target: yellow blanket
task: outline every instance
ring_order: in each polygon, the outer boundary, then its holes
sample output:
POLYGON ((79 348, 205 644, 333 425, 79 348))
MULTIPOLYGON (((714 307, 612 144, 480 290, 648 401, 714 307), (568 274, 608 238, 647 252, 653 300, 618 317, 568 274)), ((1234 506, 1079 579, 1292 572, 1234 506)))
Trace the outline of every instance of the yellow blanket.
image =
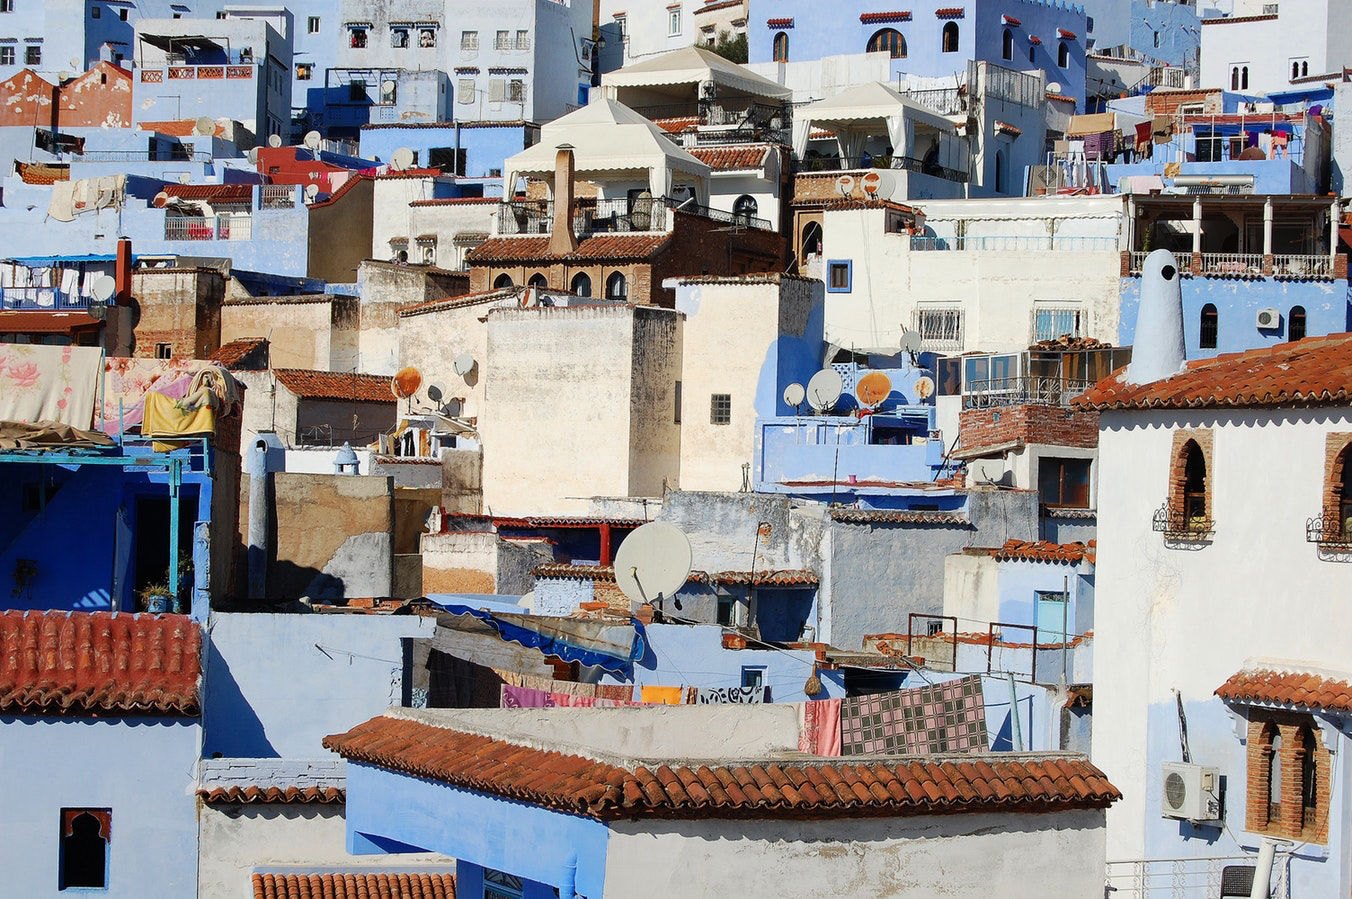
MULTIPOLYGON (((176 437, 194 435, 202 436, 215 434, 215 414, 210 403, 204 403, 196 408, 185 408, 184 402, 150 390, 145 395, 144 417, 142 423, 142 435, 148 437, 176 437)), ((184 443, 156 442, 152 448, 157 452, 164 452, 183 447, 184 443)))

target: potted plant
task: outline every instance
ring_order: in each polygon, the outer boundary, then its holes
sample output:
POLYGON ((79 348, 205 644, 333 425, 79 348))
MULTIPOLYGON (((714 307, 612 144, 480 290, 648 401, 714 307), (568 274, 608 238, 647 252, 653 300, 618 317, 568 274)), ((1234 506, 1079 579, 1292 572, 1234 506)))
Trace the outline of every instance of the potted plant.
POLYGON ((185 613, 190 607, 194 578, 194 568, 192 554, 184 551, 179 558, 179 574, 177 595, 169 588, 170 575, 167 567, 159 579, 142 589, 139 594, 142 610, 154 614, 163 614, 167 612, 178 614, 185 613))

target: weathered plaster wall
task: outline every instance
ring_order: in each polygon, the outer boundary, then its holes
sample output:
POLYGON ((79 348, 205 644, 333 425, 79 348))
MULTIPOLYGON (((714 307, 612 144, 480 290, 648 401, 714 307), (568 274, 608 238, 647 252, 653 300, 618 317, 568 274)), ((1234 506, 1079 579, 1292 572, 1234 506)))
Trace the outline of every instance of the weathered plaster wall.
POLYGON ((329 295, 300 295, 230 301, 222 310, 222 343, 249 338, 266 338, 269 342, 268 354, 272 367, 340 371, 352 370, 355 359, 344 357, 338 332, 358 330, 356 302, 352 298, 329 295))
POLYGON ((797 509, 789 498, 762 494, 678 491, 668 494, 656 518, 680 527, 690 539, 695 569, 708 571, 751 570, 753 554, 757 569, 817 569, 822 560, 820 544, 823 532, 822 510, 814 505, 797 509))
POLYGON ((394 499, 392 479, 386 477, 304 474, 279 472, 274 475, 275 507, 275 551, 268 575, 268 595, 274 599, 361 597, 390 596, 394 524, 394 499))
POLYGON ((221 312, 225 289, 224 279, 218 272, 204 269, 144 269, 133 274, 131 291, 141 305, 141 317, 135 328, 134 356, 156 358, 158 344, 167 343, 174 358, 203 358, 218 348, 221 342, 221 312))
POLYGON ((424 535, 421 542, 423 565, 423 589, 426 594, 468 593, 521 595, 532 588, 534 581, 532 571, 541 564, 553 560, 549 546, 538 541, 522 542, 507 541, 490 531, 458 531, 436 535, 424 535))
POLYGON ((678 485, 681 456, 682 430, 675 420, 676 384, 681 378, 682 354, 682 322, 679 316, 668 311, 646 307, 633 309, 632 377, 630 387, 629 484, 625 494, 635 496, 659 496, 678 485))
POLYGON ((442 392, 441 408, 457 417, 474 420, 482 416, 487 346, 487 327, 481 319, 487 314, 491 299, 477 301, 468 299, 460 303, 441 305, 425 310, 408 310, 397 317, 398 358, 400 366, 414 366, 422 373, 424 386, 416 405, 419 409, 437 405, 426 399, 426 387, 436 385, 442 392), (454 368, 455 359, 464 354, 470 355, 477 363, 467 374, 458 374, 454 368))
POLYGON ((403 365, 411 364, 402 360, 400 354, 400 328, 399 309, 412 304, 462 295, 469 291, 468 275, 424 266, 393 265, 386 262, 367 259, 360 264, 356 278, 360 299, 359 370, 370 373, 392 375, 403 365))

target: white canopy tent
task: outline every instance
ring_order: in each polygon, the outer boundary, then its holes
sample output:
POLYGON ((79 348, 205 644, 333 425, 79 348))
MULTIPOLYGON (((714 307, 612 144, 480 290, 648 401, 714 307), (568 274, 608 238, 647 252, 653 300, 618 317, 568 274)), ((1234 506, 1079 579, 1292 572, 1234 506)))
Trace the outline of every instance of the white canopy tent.
POLYGON ((718 96, 741 94, 787 102, 792 96, 791 90, 717 54, 702 47, 691 46, 658 55, 602 75, 603 94, 610 99, 619 99, 621 88, 645 96, 638 101, 627 98, 629 102, 660 102, 652 97, 665 94, 666 98, 697 99, 700 84, 713 83, 718 87, 718 96), (683 89, 694 85, 695 93, 683 89))
POLYGON ((575 173, 580 177, 599 182, 614 181, 620 173, 646 170, 650 193, 656 198, 671 196, 674 178, 679 174, 688 177, 699 204, 707 205, 710 170, 708 166, 670 140, 662 129, 629 108, 613 100, 598 99, 587 106, 542 126, 540 142, 504 162, 504 183, 510 199, 519 178, 532 176, 550 180, 554 172, 558 150, 565 146, 573 148, 575 173))
POLYGON ((833 97, 813 103, 800 110, 794 120, 794 149, 800 157, 806 154, 812 128, 822 128, 835 134, 840 156, 846 160, 862 157, 868 139, 885 135, 891 144, 895 155, 915 156, 917 127, 939 133, 940 165, 965 172, 968 168, 965 153, 960 147, 955 126, 949 119, 930 110, 881 82, 869 82, 849 89, 833 97))

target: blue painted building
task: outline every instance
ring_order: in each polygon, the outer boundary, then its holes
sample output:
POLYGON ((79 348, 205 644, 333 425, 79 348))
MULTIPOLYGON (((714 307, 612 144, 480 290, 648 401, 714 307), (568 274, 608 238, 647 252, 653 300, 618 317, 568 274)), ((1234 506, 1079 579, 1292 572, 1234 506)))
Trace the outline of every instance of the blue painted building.
POLYGON ((823 15, 820 4, 807 0, 782 0, 770 8, 756 8, 748 23, 749 59, 752 63, 811 60, 833 55, 884 52, 891 54, 891 80, 903 73, 926 77, 949 77, 966 70, 968 61, 985 61, 1016 70, 1046 70, 1048 81, 1061 84, 1063 93, 1083 102, 1085 83, 1086 16, 1083 7, 1062 2, 1040 2, 1036 0, 980 0, 959 8, 936 1, 911 6, 906 11, 882 12, 858 0, 837 4, 830 15, 823 15))
POLYGON ((388 163, 395 149, 408 148, 415 153, 416 164, 440 168, 445 172, 473 178, 501 177, 504 160, 537 142, 539 138, 539 128, 520 122, 465 122, 436 121, 423 123, 375 124, 363 125, 360 130, 360 156, 388 163))
POLYGON ((1093 53, 1149 59, 1172 66, 1197 67, 1200 44, 1200 20, 1195 5, 1169 0, 1084 0, 1088 48, 1093 53))

